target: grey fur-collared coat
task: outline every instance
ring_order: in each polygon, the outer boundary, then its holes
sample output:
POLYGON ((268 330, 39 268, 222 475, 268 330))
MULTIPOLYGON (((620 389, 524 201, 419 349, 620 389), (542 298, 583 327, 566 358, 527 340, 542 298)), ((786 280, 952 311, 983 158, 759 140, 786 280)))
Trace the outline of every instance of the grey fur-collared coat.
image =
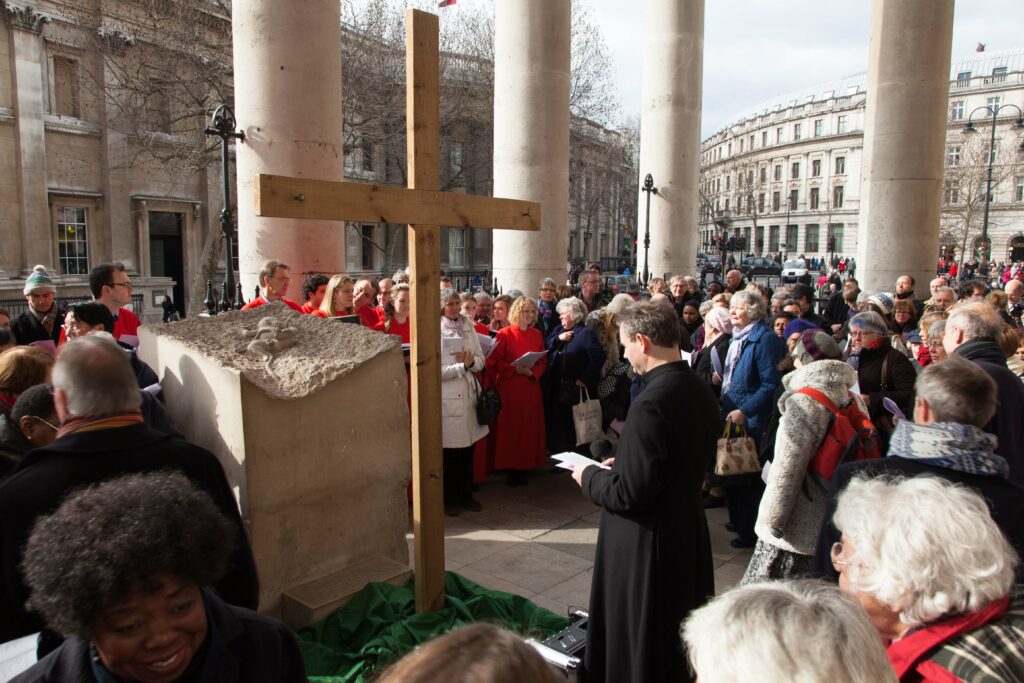
POLYGON ((843 407, 849 402, 849 389, 857 380, 856 372, 847 364, 841 361, 821 360, 809 364, 783 377, 785 392, 778 401, 781 415, 767 487, 761 501, 755 530, 760 541, 792 553, 812 556, 825 509, 826 491, 807 474, 808 466, 829 427, 831 412, 812 397, 795 393, 797 389, 808 387, 818 389, 831 399, 836 406, 843 407))

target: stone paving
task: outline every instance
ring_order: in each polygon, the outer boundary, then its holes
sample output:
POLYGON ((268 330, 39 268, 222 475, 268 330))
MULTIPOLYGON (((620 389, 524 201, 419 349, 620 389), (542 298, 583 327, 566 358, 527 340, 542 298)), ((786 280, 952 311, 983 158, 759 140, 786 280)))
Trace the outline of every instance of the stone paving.
MULTIPOLYGON (((585 500, 568 473, 544 471, 531 475, 529 486, 512 488, 505 485, 503 476, 495 475, 482 483, 476 497, 484 507, 480 513, 462 512, 458 517, 446 517, 446 567, 485 587, 517 594, 559 614, 565 614, 570 605, 586 607, 588 603, 600 514, 600 509, 585 500)), ((728 517, 724 507, 707 511, 715 570, 716 591, 720 592, 738 583, 746 568, 752 551, 734 549, 728 543, 735 536, 723 527, 728 517)), ((407 534, 412 565, 412 533, 407 534)))

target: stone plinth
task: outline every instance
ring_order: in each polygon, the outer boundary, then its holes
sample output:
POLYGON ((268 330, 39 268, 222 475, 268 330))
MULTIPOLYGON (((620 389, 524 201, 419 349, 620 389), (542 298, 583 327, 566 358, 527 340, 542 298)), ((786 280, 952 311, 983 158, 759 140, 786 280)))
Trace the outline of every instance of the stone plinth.
MULTIPOLYGON (((160 375, 168 413, 187 438, 217 454, 236 493, 249 528, 261 586, 260 611, 276 616, 282 616, 282 594, 327 579, 326 585, 345 586, 344 571, 351 568, 366 581, 392 579, 394 565, 408 563, 406 490, 410 469, 410 442, 405 369, 399 340, 358 326, 300 315, 278 303, 249 311, 228 313, 211 319, 196 318, 165 325, 148 325, 140 330, 142 356, 160 375), (251 338, 242 329, 255 329, 262 318, 271 315, 298 329, 297 344, 281 352, 268 366, 243 352, 251 338), (365 567, 386 566, 388 576, 369 576, 365 567)), ((333 602, 320 591, 317 605, 333 602)))

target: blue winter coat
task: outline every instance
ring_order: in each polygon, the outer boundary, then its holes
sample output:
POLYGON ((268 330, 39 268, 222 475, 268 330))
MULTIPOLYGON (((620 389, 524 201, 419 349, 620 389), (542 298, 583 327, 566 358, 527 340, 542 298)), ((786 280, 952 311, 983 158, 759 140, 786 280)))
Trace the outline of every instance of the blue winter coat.
POLYGON ((723 416, 736 409, 740 410, 746 418, 744 424, 747 431, 755 440, 759 440, 772 411, 772 398, 781 381, 781 374, 776 367, 787 351, 785 342, 775 334, 765 322, 759 321, 750 335, 743 341, 740 355, 732 374, 729 391, 722 395, 722 410, 723 416))

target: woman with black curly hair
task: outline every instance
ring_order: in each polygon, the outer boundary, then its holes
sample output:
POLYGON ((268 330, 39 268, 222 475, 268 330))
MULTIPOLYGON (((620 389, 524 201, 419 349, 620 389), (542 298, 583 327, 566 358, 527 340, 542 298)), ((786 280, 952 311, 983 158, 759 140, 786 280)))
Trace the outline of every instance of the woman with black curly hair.
POLYGON ((12 681, 19 683, 55 683, 59 681, 164 683, 305 682, 306 678, 302 658, 293 634, 283 624, 243 608, 228 605, 206 588, 225 574, 237 530, 222 516, 211 498, 179 473, 164 472, 113 479, 69 495, 54 513, 39 520, 26 546, 23 567, 31 593, 29 607, 43 615, 50 627, 67 637, 63 645, 12 681))

